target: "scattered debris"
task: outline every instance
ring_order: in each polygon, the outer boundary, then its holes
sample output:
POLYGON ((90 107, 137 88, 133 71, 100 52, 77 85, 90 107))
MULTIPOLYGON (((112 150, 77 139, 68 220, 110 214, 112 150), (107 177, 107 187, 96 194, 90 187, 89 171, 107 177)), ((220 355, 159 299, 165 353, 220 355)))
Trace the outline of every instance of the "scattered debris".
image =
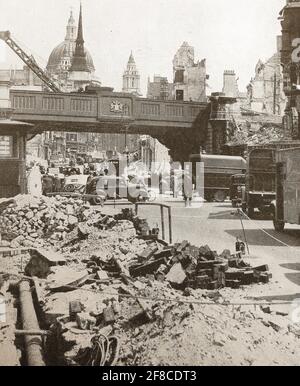
MULTIPOLYGON (((192 364, 200 358, 193 348, 200 332, 202 342, 200 352, 204 359, 201 363, 209 360, 204 351, 228 350, 228 344, 241 345, 246 342, 245 333, 237 330, 242 326, 245 330, 251 323, 275 334, 297 336, 298 330, 290 326, 286 318, 263 306, 259 311, 249 306, 232 311, 230 307, 224 307, 230 296, 225 299, 219 290, 233 291, 241 286, 268 282, 271 277, 267 264, 252 268, 238 255, 226 250, 219 254, 207 245, 196 247, 185 241, 172 245, 167 245, 149 232, 149 227, 145 219, 140 219, 132 210, 110 213, 103 208, 95 211, 77 200, 70 201, 63 198, 42 198, 31 204, 24 198, 18 197, 14 203, 9 202, 1 214, 2 222, 8 215, 10 223, 5 224, 12 236, 25 218, 30 223, 37 213, 33 210, 42 211, 41 207, 47 205, 48 217, 45 212, 40 218, 41 223, 34 230, 38 235, 27 248, 22 241, 17 249, 5 248, 1 252, 8 262, 14 262, 19 273, 25 268, 25 273, 33 278, 32 282, 44 324, 53 332, 55 352, 52 364, 87 364, 92 358, 93 347, 108 340, 112 361, 105 362, 103 358, 98 363, 118 363, 126 365, 151 364, 163 346, 168 352, 177 351, 176 356, 168 359, 165 355, 166 364, 175 364, 178 357, 186 364, 192 364), (182 347, 183 340, 191 342, 195 359, 186 354, 189 360, 184 361, 178 352, 182 347), (66 225, 64 216, 68 213, 77 219, 66 225), (39 247, 42 243, 44 247, 55 247, 59 253, 39 247), (21 253, 27 253, 26 258, 20 262, 21 253), (222 323, 230 325, 230 329, 220 327, 222 323), (63 237, 52 236, 60 233, 64 227, 63 237), (197 336, 188 336, 195 329, 197 336), (203 302, 203 307, 196 304, 203 302)), ((248 358, 241 359, 242 364, 253 360, 248 358)), ((253 336, 253 342, 265 338, 253 336)), ((7 241, 11 247, 16 238, 9 241, 7 236, 7 241)), ((158 364, 165 364, 158 354, 158 364)), ((25 233, 31 237, 26 227, 25 233)))

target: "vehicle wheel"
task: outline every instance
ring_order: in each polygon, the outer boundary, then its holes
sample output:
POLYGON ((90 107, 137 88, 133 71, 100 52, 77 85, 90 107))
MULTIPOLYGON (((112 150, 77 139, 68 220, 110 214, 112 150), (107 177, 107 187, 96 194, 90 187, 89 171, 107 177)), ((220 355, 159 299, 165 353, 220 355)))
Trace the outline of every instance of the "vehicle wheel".
POLYGON ((218 191, 214 194, 214 198, 216 202, 224 202, 226 198, 226 192, 224 191, 220 191, 222 190, 218 191))
POLYGON ((285 227, 285 223, 282 221, 278 221, 274 219, 273 221, 274 229, 279 232, 283 232, 285 227))
POLYGON ((66 185, 63 190, 65 192, 71 193, 75 191, 75 186, 72 184, 68 184, 70 185, 66 185))
POLYGON ((250 207, 248 207, 247 212, 247 214, 249 218, 253 218, 254 216, 254 208, 250 207))
POLYGON ((236 200, 232 200, 232 207, 235 208, 237 207, 237 203, 236 200))
POLYGON ((143 195, 139 195, 137 198, 137 202, 146 202, 148 198, 143 195))
MULTIPOLYGON (((93 205, 103 205, 103 204, 105 200, 106 199, 101 198, 103 197, 98 196, 99 197, 93 197, 90 199, 90 203, 93 205)), ((94 192, 93 195, 97 196, 97 194, 98 193, 94 192)))
POLYGON ((211 193, 207 193, 206 195, 205 193, 205 200, 208 202, 212 202, 213 201, 212 194, 211 193))

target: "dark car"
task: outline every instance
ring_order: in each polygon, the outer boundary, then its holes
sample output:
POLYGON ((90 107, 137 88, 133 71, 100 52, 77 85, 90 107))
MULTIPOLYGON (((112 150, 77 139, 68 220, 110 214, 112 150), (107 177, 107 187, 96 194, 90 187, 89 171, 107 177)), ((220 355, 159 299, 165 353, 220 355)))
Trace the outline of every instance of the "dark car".
POLYGON ((129 182, 122 177, 110 176, 99 176, 93 178, 87 185, 86 190, 86 194, 97 196, 90 199, 90 202, 95 205, 98 205, 105 201, 109 199, 118 199, 127 198, 130 202, 145 201, 149 199, 148 188, 142 183, 138 183, 134 181, 129 182))

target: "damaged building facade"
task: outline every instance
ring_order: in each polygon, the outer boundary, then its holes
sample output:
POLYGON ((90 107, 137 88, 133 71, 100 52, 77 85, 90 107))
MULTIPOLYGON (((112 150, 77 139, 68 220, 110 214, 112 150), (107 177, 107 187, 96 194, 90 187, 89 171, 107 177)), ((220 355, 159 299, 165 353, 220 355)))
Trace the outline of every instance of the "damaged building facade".
POLYGON ((203 102, 207 102, 206 89, 206 85, 208 77, 206 70, 206 60, 204 59, 195 63, 195 58, 194 47, 190 46, 186 41, 181 46, 177 51, 173 59, 173 82, 169 83, 167 78, 159 75, 155 75, 152 82, 148 80, 147 98, 153 99, 203 102))
POLYGON ((299 50, 300 38, 300 2, 296 1, 288 0, 286 5, 281 12, 280 15, 282 30, 282 42, 281 61, 283 69, 284 85, 284 92, 287 98, 287 103, 283 123, 286 138, 299 139, 300 137, 299 123, 300 103, 300 59, 299 50))
POLYGON ((241 109, 245 111, 246 110, 261 114, 282 116, 284 112, 286 101, 285 95, 283 89, 283 74, 281 64, 281 58, 282 36, 277 36, 277 50, 275 54, 266 61, 258 60, 255 69, 255 74, 253 78, 251 78, 246 91, 239 91, 238 76, 234 70, 225 70, 223 76, 223 88, 222 92, 227 96, 233 97, 237 99, 237 104, 235 107, 235 112, 240 113, 241 109))
POLYGON ((176 100, 206 102, 206 82, 208 78, 206 71, 206 60, 204 59, 195 63, 194 48, 186 42, 184 42, 175 55, 173 61, 173 73, 174 85, 173 96, 176 100))
POLYGON ((259 60, 255 69, 255 76, 251 80, 247 88, 247 107, 251 110, 268 114, 279 115, 283 115, 286 101, 283 89, 283 77, 281 65, 281 58, 282 36, 277 36, 277 52, 265 62, 259 60))

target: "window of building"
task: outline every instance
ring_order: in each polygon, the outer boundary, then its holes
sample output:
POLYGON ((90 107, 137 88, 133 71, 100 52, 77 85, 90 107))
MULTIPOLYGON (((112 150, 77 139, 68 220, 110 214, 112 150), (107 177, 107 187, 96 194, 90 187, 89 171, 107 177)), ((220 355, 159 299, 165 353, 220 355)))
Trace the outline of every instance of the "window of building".
POLYGON ((176 83, 184 83, 184 70, 177 70, 176 72, 175 70, 175 74, 174 81, 176 83))
POLYGON ((14 151, 14 145, 13 136, 0 136, 0 158, 12 158, 15 156, 14 151))
POLYGON ((66 136, 66 141, 71 142, 77 142, 77 134, 75 133, 76 134, 72 133, 67 133, 66 136))
POLYGON ((184 99, 184 91, 182 90, 176 90, 176 100, 183 101, 184 99))

